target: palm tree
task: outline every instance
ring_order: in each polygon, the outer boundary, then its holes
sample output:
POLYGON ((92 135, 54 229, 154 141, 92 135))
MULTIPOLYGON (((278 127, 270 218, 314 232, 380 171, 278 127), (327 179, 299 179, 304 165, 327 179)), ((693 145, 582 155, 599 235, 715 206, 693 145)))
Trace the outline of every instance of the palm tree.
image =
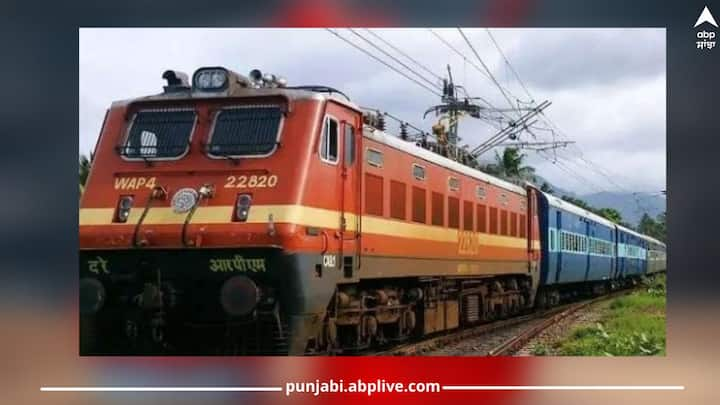
POLYGON ((90 153, 89 157, 83 154, 79 155, 79 186, 80 196, 83 193, 88 176, 91 168, 92 162, 94 158, 94 154, 90 153))
POLYGON ((523 162, 527 155, 520 153, 518 149, 510 147, 504 149, 502 155, 495 151, 495 158, 496 162, 494 164, 488 165, 487 169, 491 173, 510 180, 514 180, 535 181, 535 169, 530 166, 523 166, 523 162))

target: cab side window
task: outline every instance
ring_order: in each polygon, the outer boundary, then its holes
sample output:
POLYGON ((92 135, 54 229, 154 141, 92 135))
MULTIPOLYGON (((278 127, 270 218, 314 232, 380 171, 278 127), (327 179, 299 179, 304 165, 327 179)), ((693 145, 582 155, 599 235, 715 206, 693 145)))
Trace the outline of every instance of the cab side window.
POLYGON ((346 167, 350 167, 354 163, 355 157, 355 143, 354 128, 348 123, 344 123, 344 142, 345 146, 344 157, 344 162, 346 167))
POLYGON ((338 161, 339 136, 338 129, 338 122, 334 119, 330 117, 326 117, 325 119, 320 147, 320 154, 321 160, 335 165, 338 161))

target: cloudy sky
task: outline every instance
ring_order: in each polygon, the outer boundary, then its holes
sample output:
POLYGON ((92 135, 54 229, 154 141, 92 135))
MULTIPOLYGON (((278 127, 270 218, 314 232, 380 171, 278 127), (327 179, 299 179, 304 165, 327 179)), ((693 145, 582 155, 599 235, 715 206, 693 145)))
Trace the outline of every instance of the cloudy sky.
MULTIPOLYGON (((534 99, 552 101, 545 114, 561 132, 556 138, 574 140, 576 145, 557 151, 557 160, 551 152, 542 156, 528 150, 527 163, 537 168, 538 173, 559 187, 581 193, 609 190, 654 192, 665 189, 666 169, 666 62, 664 29, 492 29, 492 34, 534 99)), ((94 148, 105 111, 112 101, 159 93, 164 83, 160 76, 166 68, 190 73, 202 66, 223 66, 241 73, 257 68, 284 76, 291 85, 322 84, 340 89, 359 105, 379 108, 428 130, 436 118, 431 116, 424 120, 422 114, 428 107, 439 103, 438 97, 383 65, 325 30, 319 29, 81 29, 79 39, 79 124, 79 151, 86 154, 94 148)), ((433 30, 468 58, 460 57, 426 29, 372 29, 376 34, 421 63, 438 76, 445 76, 449 63, 456 83, 466 87, 470 95, 483 97, 496 107, 507 108, 508 103, 493 82, 475 69, 480 63, 455 28, 433 30)), ((517 98, 526 102, 529 98, 484 29, 462 29, 501 85, 517 98)), ((466 117, 460 124, 461 143, 476 145, 491 136, 497 129, 481 121, 466 117)), ((342 36, 392 63, 390 59, 344 28, 338 31, 342 36)), ((403 62, 432 81, 438 80, 418 66, 398 55, 403 62)), ((363 29, 356 31, 389 52, 396 53, 363 29)), ((552 139, 552 132, 540 129, 533 131, 540 140, 552 139)), ((533 141, 531 134, 524 134, 521 140, 533 141)), ((544 121, 539 121, 537 127, 549 127, 544 121)), ((482 157, 490 160, 493 152, 482 157)))

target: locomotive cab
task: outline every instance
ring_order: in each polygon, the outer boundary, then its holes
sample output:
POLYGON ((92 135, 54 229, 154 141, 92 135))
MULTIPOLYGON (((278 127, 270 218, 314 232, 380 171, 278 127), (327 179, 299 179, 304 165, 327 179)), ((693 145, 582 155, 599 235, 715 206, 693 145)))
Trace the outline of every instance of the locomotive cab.
POLYGON ((81 353, 155 353, 192 348, 195 355, 207 340, 212 352, 302 353, 305 341, 288 342, 289 331, 310 328, 325 309, 333 291, 332 285, 344 277, 352 277, 352 265, 340 272, 342 257, 356 254, 357 238, 358 181, 355 172, 359 141, 356 130, 362 121, 358 108, 328 88, 288 87, 284 79, 254 70, 246 77, 220 67, 200 68, 189 81, 184 73, 170 70, 162 74, 167 83, 162 94, 113 103, 106 116, 95 152, 94 161, 80 205, 80 271, 81 353), (229 336, 232 344, 217 345, 229 336))

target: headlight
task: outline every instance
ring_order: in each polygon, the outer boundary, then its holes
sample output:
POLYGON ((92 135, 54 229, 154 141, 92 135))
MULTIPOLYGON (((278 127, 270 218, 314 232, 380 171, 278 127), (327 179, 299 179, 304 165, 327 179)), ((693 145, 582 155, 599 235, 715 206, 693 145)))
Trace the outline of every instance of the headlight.
POLYGON ((228 82, 228 71, 223 68, 202 68, 195 72, 193 81, 193 85, 195 89, 203 91, 220 91, 226 89, 228 82))
POLYGON ((250 314, 254 310, 260 299, 260 292, 256 284, 249 278, 243 275, 240 275, 229 278, 221 287, 220 296, 221 305, 226 313, 231 316, 242 316, 250 314))
POLYGON ((248 219, 249 214, 249 210, 251 206, 252 200, 252 196, 249 194, 239 194, 236 203, 235 216, 234 220, 244 222, 248 219))
POLYGON ((196 204, 198 199, 198 195, 197 191, 191 188, 184 188, 177 191, 174 195, 172 199, 171 204, 175 213, 186 213, 190 211, 196 204))
POLYGON ((115 222, 124 223, 128 220, 131 208, 132 208, 134 199, 133 200, 133 196, 128 195, 124 196, 121 196, 118 202, 116 213, 114 220, 115 222))
POLYGON ((79 287, 80 309, 81 313, 87 315, 94 314, 101 309, 104 303, 106 296, 105 290, 101 282, 92 278, 84 278, 80 280, 79 287))

